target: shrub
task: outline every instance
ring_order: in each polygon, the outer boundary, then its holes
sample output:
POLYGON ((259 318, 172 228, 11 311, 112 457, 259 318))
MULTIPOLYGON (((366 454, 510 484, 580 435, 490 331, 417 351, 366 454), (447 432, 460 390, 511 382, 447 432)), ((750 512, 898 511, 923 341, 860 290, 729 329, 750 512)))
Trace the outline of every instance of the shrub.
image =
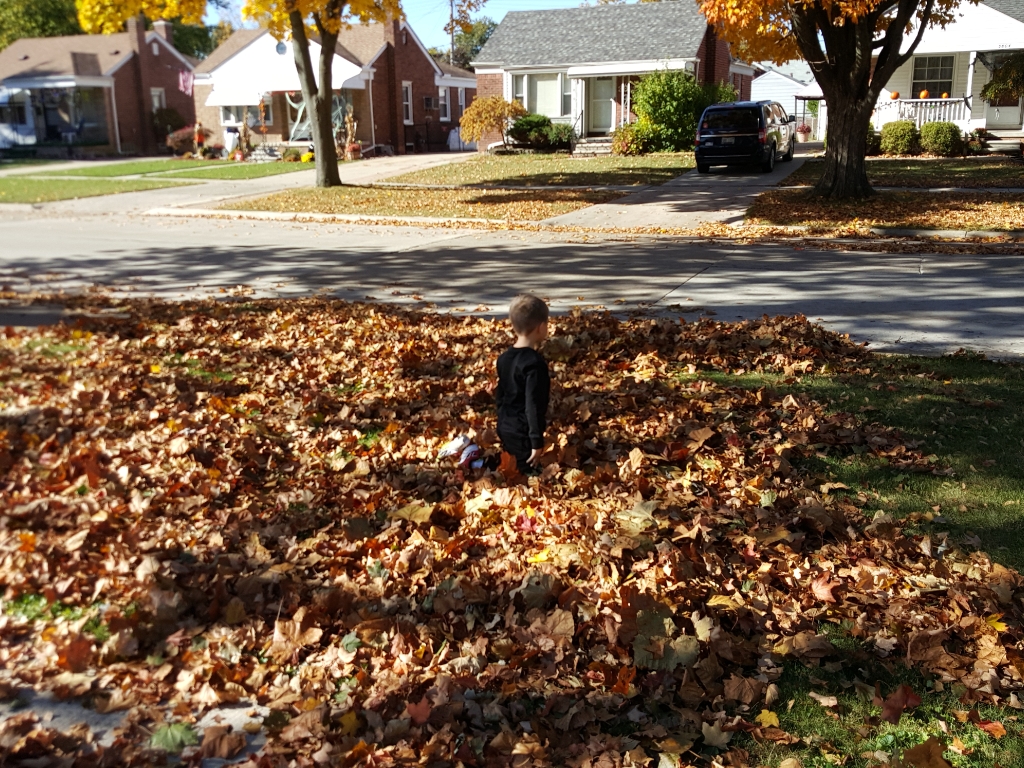
MULTIPOLYGON (((181 154, 185 152, 192 152, 194 149, 195 127, 190 125, 174 131, 166 136, 165 144, 176 154, 181 154)), ((206 141, 212 136, 212 132, 204 127, 202 130, 206 141)))
POLYGON ((511 122, 527 114, 525 108, 517 101, 509 102, 499 96, 476 98, 465 111, 460 120, 461 137, 464 142, 480 142, 485 132, 500 132, 505 142, 505 132, 511 122))
POLYGON ((282 160, 285 162, 300 162, 301 160, 302 151, 296 147, 289 147, 282 153, 282 160))
POLYGON ((701 85, 690 74, 680 70, 663 70, 650 73, 641 79, 633 88, 632 102, 633 110, 640 120, 659 129, 649 137, 656 143, 645 151, 675 151, 692 149, 698 121, 705 108, 716 102, 736 100, 736 90, 729 84, 701 85))
POLYGON ((172 108, 160 108, 154 112, 152 118, 155 135, 158 141, 165 140, 169 133, 173 132, 185 127, 186 122, 177 110, 172 108))
POLYGON ((652 123, 648 119, 642 118, 636 122, 622 126, 613 133, 612 150, 613 154, 629 156, 640 155, 662 150, 668 143, 661 127, 652 123))
POLYGON ((920 141, 922 149, 928 153, 945 157, 958 156, 964 154, 964 144, 962 132, 958 126, 950 122, 934 122, 924 124, 920 131, 920 141))
POLYGON ((571 149, 575 136, 575 132, 572 126, 566 123, 557 123, 551 125, 548 131, 548 142, 551 149, 571 149))
POLYGON ((888 123, 884 125, 881 132, 880 149, 885 155, 909 155, 916 154, 920 151, 919 134, 914 122, 909 120, 901 120, 888 123))
POLYGON ((225 148, 223 144, 215 144, 213 145, 208 145, 204 146, 202 153, 204 159, 220 159, 223 157, 225 148))
POLYGON ((517 143, 527 145, 532 148, 539 149, 546 147, 549 142, 549 132, 552 127, 551 119, 541 114, 529 113, 517 119, 508 131, 508 135, 517 143))
POLYGON ((875 129, 873 123, 869 123, 866 142, 866 156, 875 156, 881 154, 881 136, 875 129))

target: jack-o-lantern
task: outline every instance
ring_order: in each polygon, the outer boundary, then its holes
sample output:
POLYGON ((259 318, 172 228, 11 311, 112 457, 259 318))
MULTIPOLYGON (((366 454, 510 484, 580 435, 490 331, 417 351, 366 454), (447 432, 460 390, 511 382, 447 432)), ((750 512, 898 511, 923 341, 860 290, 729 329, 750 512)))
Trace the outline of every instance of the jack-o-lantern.
POLYGON ((895 100, 899 99, 900 95, 898 91, 892 91, 890 95, 890 100, 895 100))
POLYGON ((920 90, 919 97, 921 99, 928 99, 930 94, 928 90, 926 89, 921 91, 920 90))
POLYGON ((949 95, 947 92, 943 92, 941 95, 941 98, 946 99, 950 98, 949 97, 949 95))

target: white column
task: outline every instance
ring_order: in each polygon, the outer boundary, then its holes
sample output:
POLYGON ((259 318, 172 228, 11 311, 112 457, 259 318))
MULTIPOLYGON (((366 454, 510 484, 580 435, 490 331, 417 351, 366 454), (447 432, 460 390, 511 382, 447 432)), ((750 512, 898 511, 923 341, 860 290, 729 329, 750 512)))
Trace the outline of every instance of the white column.
POLYGON ((977 52, 973 51, 969 53, 969 62, 967 74, 966 89, 966 96, 971 106, 970 112, 967 116, 968 121, 972 120, 974 107, 973 94, 973 86, 974 72, 977 56, 977 52))

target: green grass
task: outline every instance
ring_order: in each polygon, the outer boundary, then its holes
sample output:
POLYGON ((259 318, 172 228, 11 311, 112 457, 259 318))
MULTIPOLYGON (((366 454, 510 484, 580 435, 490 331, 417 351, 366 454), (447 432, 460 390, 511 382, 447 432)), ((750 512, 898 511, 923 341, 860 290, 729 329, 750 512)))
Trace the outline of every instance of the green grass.
POLYGON ((1024 571, 1024 365, 990 362, 968 354, 938 358, 878 356, 869 376, 806 376, 787 386, 781 376, 720 376, 720 381, 755 388, 766 386, 780 392, 801 391, 827 405, 830 410, 850 412, 865 420, 900 429, 908 439, 920 442, 919 450, 932 457, 937 473, 917 474, 902 472, 867 454, 844 457, 836 455, 816 460, 821 476, 847 484, 851 498, 869 515, 880 510, 901 518, 918 512, 940 517, 921 526, 938 531, 947 530, 958 536, 977 537, 976 545, 1004 565, 1024 571), (938 474, 948 467, 952 474, 938 474))
POLYGON ((613 156, 575 159, 565 154, 483 155, 464 161, 448 164, 387 179, 388 183, 454 185, 547 186, 551 185, 568 186, 641 185, 664 183, 694 167, 693 153, 664 154, 634 157, 613 156))
MULTIPOLYGON (((875 186, 991 188, 1024 186, 1024 163, 1018 159, 994 155, 963 158, 931 158, 925 159, 872 157, 867 159, 867 169, 870 182, 875 186)), ((796 172, 778 183, 782 186, 800 186, 813 185, 823 172, 824 160, 806 161, 796 172)))
POLYGON ((15 159, 0 159, 0 171, 19 167, 38 166, 42 166, 65 161, 31 158, 19 158, 15 159))
POLYGON ((168 180, 148 180, 46 179, 34 177, 13 176, 0 178, 0 203, 40 203, 170 187, 182 185, 168 180))
POLYGON ((228 180, 246 180, 289 173, 306 170, 313 170, 316 166, 311 163, 278 162, 264 163, 230 163, 224 162, 212 166, 208 163, 202 168, 198 167, 175 173, 161 174, 162 177, 228 180))
POLYGON ((879 761, 862 757, 863 753, 886 752, 892 763, 906 750, 934 736, 948 745, 956 735, 972 753, 964 756, 947 750, 945 757, 955 768, 1020 768, 1024 767, 1024 740, 1019 723, 1007 719, 1016 711, 988 705, 977 706, 981 718, 1002 722, 1008 734, 998 741, 970 722, 960 723, 953 712, 971 709, 957 700, 966 688, 958 684, 944 684, 941 691, 934 690, 934 681, 904 666, 898 659, 880 660, 840 627, 825 623, 819 630, 830 637, 840 653, 828 668, 814 668, 797 663, 787 664, 779 681, 780 698, 774 709, 782 729, 806 740, 796 745, 759 744, 745 737, 733 741, 751 752, 751 765, 775 766, 790 756, 799 759, 804 768, 831 768, 836 765, 857 768, 880 765, 879 761), (905 712, 897 725, 884 722, 877 726, 866 726, 866 717, 878 717, 882 710, 856 688, 854 681, 873 687, 880 682, 883 698, 903 684, 909 685, 923 700, 917 708, 905 712), (809 696, 809 692, 837 697, 840 706, 828 709, 809 696), (939 721, 945 722, 948 734, 943 733, 939 721))
POLYGON ((129 162, 105 163, 63 171, 51 171, 39 175, 52 176, 68 176, 94 178, 108 178, 164 172, 175 170, 183 170, 198 167, 208 167, 216 161, 169 159, 144 160, 129 162))

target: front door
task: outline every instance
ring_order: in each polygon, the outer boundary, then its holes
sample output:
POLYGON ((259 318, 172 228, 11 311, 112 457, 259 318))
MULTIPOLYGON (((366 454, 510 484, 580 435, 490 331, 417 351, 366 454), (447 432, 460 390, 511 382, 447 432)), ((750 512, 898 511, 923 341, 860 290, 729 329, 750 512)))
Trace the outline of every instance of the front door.
POLYGON ((614 77, 600 77, 591 79, 588 84, 590 93, 589 104, 589 118, 588 135, 606 135, 612 132, 614 108, 614 77))
POLYGON ((990 129, 1018 129, 1022 126, 1020 100, 1015 97, 1005 97, 1001 99, 995 99, 986 103, 986 127, 990 129))

